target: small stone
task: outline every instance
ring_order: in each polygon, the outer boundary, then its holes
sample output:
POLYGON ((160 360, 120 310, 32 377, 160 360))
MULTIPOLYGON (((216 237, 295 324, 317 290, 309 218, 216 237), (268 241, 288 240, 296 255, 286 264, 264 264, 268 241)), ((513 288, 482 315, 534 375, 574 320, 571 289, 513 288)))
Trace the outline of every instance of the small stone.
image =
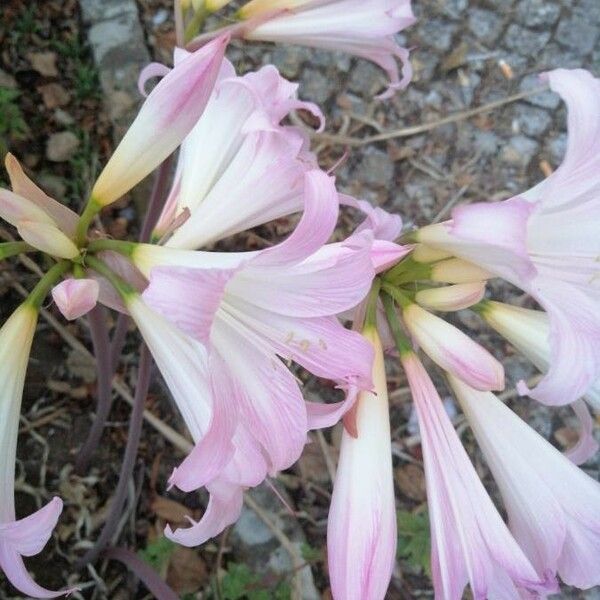
POLYGON ((500 144, 500 139, 497 134, 491 131, 480 130, 476 130, 474 134, 474 141, 475 149, 483 155, 488 156, 495 155, 500 144))
POLYGON ((591 53, 595 46, 599 33, 598 27, 592 23, 590 23, 585 14, 578 14, 569 19, 563 19, 559 24, 556 34, 557 41, 561 44, 583 56, 591 53))
POLYGON ((532 139, 522 135, 518 135, 511 138, 508 145, 504 146, 501 152, 501 158, 505 163, 518 166, 527 167, 538 150, 538 143, 532 139))
POLYGON ((51 83, 46 85, 40 86, 37 88, 42 97, 44 104, 48 109, 52 109, 65 106, 71 101, 71 95, 64 87, 57 83, 51 83))
POLYGON ((59 108, 54 111, 54 120, 59 124, 65 126, 69 126, 74 124, 75 120, 73 116, 69 113, 62 109, 59 108))
MULTIPOLYGON (((561 101, 559 96, 550 90, 546 91, 542 91, 534 95, 528 97, 524 100, 531 104, 545 108, 552 109, 556 109, 559 105, 561 101)), ((544 84, 537 75, 533 74, 526 77, 521 81, 520 90, 523 91, 538 88, 544 84)))
POLYGON ((462 13, 467 9, 468 5, 468 0, 446 0, 444 4, 444 8, 447 14, 454 18, 459 18, 462 13))
POLYGON ((13 76, 0 69, 0 87, 12 89, 17 89, 17 82, 13 76))
POLYGON ((297 52, 297 48, 292 46, 284 45, 279 45, 274 48, 271 57, 271 61, 279 70, 283 76, 291 79, 298 77, 303 60, 303 56, 297 52))
POLYGON ((329 79, 323 75, 321 71, 307 68, 303 70, 302 77, 302 88, 304 92, 304 97, 319 104, 324 104, 334 92, 336 88, 336 82, 329 79))
POLYGON ((503 22, 502 18, 492 11, 477 8, 473 8, 469 13, 469 18, 468 25, 470 30, 478 39, 487 44, 491 44, 496 41, 502 30, 503 22))
POLYGON ((385 82, 384 75, 381 69, 369 62, 365 61, 360 61, 352 71, 348 85, 349 90, 353 92, 371 97, 376 93, 385 89, 385 82))
POLYGON ((26 55, 31 64, 33 69, 43 76, 52 77, 58 76, 59 74, 56 64, 57 57, 56 53, 48 51, 49 52, 30 53, 26 55))
POLYGON ((553 120, 546 110, 524 104, 515 107, 516 117, 519 128, 519 130, 529 136, 536 137, 541 135, 546 132, 553 120))
POLYGON ((521 0, 517 7, 517 11, 518 21, 528 27, 532 27, 551 26, 555 24, 560 15, 560 6, 548 0, 521 0))
POLYGON ((509 11, 514 3, 514 0, 488 0, 488 4, 492 5, 495 8, 503 12, 509 11))
POLYGON ((46 155, 47 159, 53 162, 63 162, 67 161, 73 156, 79 145, 79 140, 75 134, 68 131, 52 134, 48 139, 46 146, 46 155))
POLYGON ((456 24, 443 20, 434 18, 430 18, 421 22, 420 31, 420 38, 425 46, 431 47, 439 51, 445 52, 449 50, 452 44, 453 35, 457 29, 456 24))
POLYGON ((600 25, 600 3, 596 0, 578 0, 577 5, 573 9, 574 13, 582 16, 589 21, 600 25))
POLYGON ((356 179, 367 185, 383 187, 388 187, 392 182, 394 175, 394 164, 387 153, 375 148, 369 147, 365 152, 362 159, 358 165, 356 171, 356 179))
POLYGON ((550 140, 547 147, 550 155, 550 158, 554 166, 559 165, 562 161, 566 153, 568 138, 567 134, 563 133, 550 140))
POLYGON ((504 37, 504 46, 510 50, 527 57, 533 57, 539 53, 546 45, 550 39, 551 35, 550 31, 535 32, 515 24, 510 24, 504 37))
POLYGON ((545 70, 549 70, 555 68, 580 68, 582 65, 582 61, 581 57, 578 53, 567 50, 562 46, 555 42, 550 42, 543 51, 539 59, 545 70))
POLYGON ((169 12, 165 9, 161 8, 153 15, 152 20, 153 26, 157 27, 161 25, 166 22, 169 16, 169 12))

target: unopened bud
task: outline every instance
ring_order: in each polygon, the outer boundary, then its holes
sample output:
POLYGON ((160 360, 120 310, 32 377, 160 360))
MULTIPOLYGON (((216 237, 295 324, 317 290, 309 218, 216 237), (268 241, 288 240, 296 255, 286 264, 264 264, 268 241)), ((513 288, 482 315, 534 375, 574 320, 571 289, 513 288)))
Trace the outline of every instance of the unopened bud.
POLYGON ((79 255, 79 250, 72 240, 67 237, 56 225, 45 222, 22 221, 17 224, 17 229, 23 240, 39 250, 54 257, 66 259, 73 259, 79 255))
POLYGON ((92 279, 67 279, 54 287, 52 290, 52 296, 56 304, 60 311, 67 320, 73 320, 82 316, 94 308, 98 300, 99 290, 99 286, 98 282, 92 279))
POLYGON ((480 282, 466 283, 422 290, 416 293, 415 299, 418 304, 430 310, 443 311, 455 311, 463 309, 478 303, 483 297, 485 292, 485 282, 480 282))
POLYGON ((432 266, 431 275, 431 280, 446 283, 462 283, 481 282, 493 277, 494 275, 474 264, 464 260, 456 258, 452 258, 440 262, 432 266))

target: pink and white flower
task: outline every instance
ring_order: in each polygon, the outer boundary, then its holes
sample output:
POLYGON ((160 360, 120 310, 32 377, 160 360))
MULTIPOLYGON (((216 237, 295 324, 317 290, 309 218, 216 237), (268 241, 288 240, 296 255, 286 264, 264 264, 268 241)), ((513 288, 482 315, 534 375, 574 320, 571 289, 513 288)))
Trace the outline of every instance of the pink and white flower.
POLYGON ((541 578, 558 574, 565 583, 584 589, 600 584, 600 484, 582 471, 523 421, 491 393, 478 392, 451 376, 450 382, 471 425, 501 492, 508 515, 511 531, 541 578))
POLYGON ((316 159, 308 150, 308 138, 296 128, 280 125, 281 120, 292 110, 300 108, 308 110, 322 121, 322 114, 316 106, 297 99, 297 85, 286 80, 271 65, 243 76, 236 76, 232 65, 224 60, 216 86, 204 112, 182 144, 175 181, 153 237, 161 237, 184 210, 190 210, 189 218, 177 229, 166 244, 171 247, 194 249, 274 219, 303 210, 303 174, 316 164, 316 159))
POLYGON ((328 520, 327 541, 328 549, 329 575, 334 599, 384 600, 394 566, 397 540, 395 499, 393 480, 388 400, 383 350, 377 333, 372 329, 362 333, 374 347, 375 357, 373 368, 374 391, 361 391, 354 407, 356 422, 356 437, 344 429, 328 520))
MULTIPOLYGON (((173 475, 170 482, 186 492, 205 485, 211 494, 209 508, 201 521, 188 529, 167 533, 174 539, 188 545, 201 543, 239 515, 243 488, 258 484, 266 475, 290 467, 298 458, 306 442, 309 423, 308 409, 295 379, 281 359, 292 359, 318 376, 334 380, 345 386, 371 387, 372 348, 358 333, 345 329, 334 315, 355 305, 366 295, 374 275, 371 254, 372 235, 365 231, 342 243, 325 245, 336 225, 338 201, 333 179, 316 169, 305 176, 305 211, 296 229, 284 242, 260 252, 238 253, 198 252, 142 245, 133 250, 132 259, 151 281, 140 302, 130 309, 144 336, 156 342, 148 344, 164 354, 163 374, 169 364, 181 362, 182 352, 169 349, 158 350, 160 339, 168 336, 157 332, 156 318, 173 330, 169 336, 196 348, 194 355, 206 365, 195 377, 202 377, 206 383, 193 383, 195 405, 204 405, 202 418, 190 409, 182 410, 186 422, 196 419, 195 448, 173 475), (145 324, 138 314, 142 304, 156 316, 145 324), (206 466, 207 456, 219 454, 219 466, 206 466), (219 452, 214 451, 213 432, 221 445, 219 452), (230 405, 227 414, 218 411, 222 403, 230 405), (199 359, 201 347, 206 354, 199 359)), ((169 386, 177 386, 185 376, 181 373, 171 376, 169 386)))
POLYGON ((546 376, 530 394, 545 404, 560 405, 572 402, 585 394, 600 375, 600 354, 597 350, 600 339, 600 298, 597 285, 600 248, 600 81, 586 71, 557 69, 541 76, 567 103, 569 139, 566 155, 560 167, 544 181, 526 192, 500 203, 479 203, 454 209, 452 220, 447 223, 426 227, 417 233, 418 240, 449 252, 480 265, 496 275, 504 278, 529 293, 542 305, 549 317, 551 358, 546 376))
POLYGON ((542 593, 555 591, 556 587, 550 577, 538 575, 530 562, 509 531, 488 495, 470 461, 445 411, 439 395, 421 363, 412 352, 401 354, 401 360, 407 375, 418 417, 425 468, 432 543, 432 571, 436 597, 445 600, 458 600, 463 597, 465 585, 469 582, 475 599, 496 598, 519 598, 530 592, 542 593))
POLYGON ((390 79, 389 89, 379 97, 389 97, 398 89, 405 87, 411 79, 412 71, 408 59, 409 51, 399 46, 393 36, 416 22, 409 0, 301 0, 251 0, 238 11, 238 16, 246 20, 241 29, 245 39, 302 45, 349 53, 370 60, 382 68, 390 79), (402 76, 399 75, 398 61, 402 62, 402 76))
POLYGON ((52 598, 68 593, 64 591, 52 592, 35 583, 28 572, 22 557, 38 554, 47 542, 62 510, 62 501, 56 497, 38 511, 20 520, 16 520, 14 499, 15 464, 21 402, 28 360, 37 321, 37 310, 27 304, 23 304, 12 314, 0 330, 0 448, 0 491, 0 567, 10 582, 23 594, 38 598, 52 598))
POLYGON ((229 37, 221 36, 185 58, 158 83, 143 105, 134 121, 98 178, 92 190, 92 199, 97 205, 105 206, 117 200, 149 174, 175 150, 195 125, 209 100, 219 72, 229 37))

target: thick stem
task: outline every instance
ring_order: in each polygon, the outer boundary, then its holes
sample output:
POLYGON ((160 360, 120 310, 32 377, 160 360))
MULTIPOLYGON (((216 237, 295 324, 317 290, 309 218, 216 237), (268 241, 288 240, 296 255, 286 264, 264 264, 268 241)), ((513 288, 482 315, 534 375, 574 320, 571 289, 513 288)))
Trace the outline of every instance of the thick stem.
POLYGON ((80 474, 85 472, 92 456, 99 444, 112 404, 112 387, 111 382, 114 373, 112 369, 110 355, 110 341, 107 326, 107 310, 99 304, 88 315, 90 330, 94 353, 96 358, 98 375, 97 380, 97 401, 96 414, 88 435, 79 452, 75 465, 76 472, 80 474))
POLYGON ((85 260, 88 266, 106 278, 122 297, 125 301, 129 296, 138 294, 137 290, 115 272, 101 260, 91 255, 87 255, 85 260))
POLYGON ((147 396, 150 382, 152 361, 150 353, 146 346, 142 344, 140 350, 140 358, 137 381, 132 412, 130 420, 126 447, 117 485, 104 526, 92 549, 87 552, 77 564, 79 569, 87 564, 95 562, 105 548, 109 544, 121 517, 126 498, 128 483, 132 475, 142 430, 144 407, 144 403, 147 396))
POLYGON ((149 565, 144 562, 133 552, 125 548, 111 548, 106 551, 104 556, 108 559, 116 560, 122 563, 136 575, 144 584, 157 600, 179 600, 178 595, 163 581, 155 570, 149 565))
POLYGON ((87 233, 92 221, 102 208, 102 206, 91 197, 78 221, 75 236, 75 242, 78 247, 82 247, 86 244, 87 233))
POLYGON ((67 260, 62 260, 49 269, 46 273, 40 280, 28 297, 25 303, 32 305, 36 309, 40 309, 47 295, 51 289, 59 280, 72 266, 71 262, 67 260))
POLYGON ((125 345, 126 338, 129 325, 129 316, 123 313, 119 313, 111 340, 111 346, 110 350, 111 356, 111 366, 113 375, 117 370, 121 354, 125 345))
POLYGON ((381 281, 379 278, 375 278, 372 285, 367 301, 367 305, 365 315, 364 329, 371 327, 376 328, 376 322, 377 318, 376 315, 378 298, 381 287, 381 281))
POLYGON ((171 169, 173 155, 170 155, 158 168, 156 174, 152 191, 142 226, 140 236, 140 242, 149 242, 153 230, 159 218, 166 200, 171 169))

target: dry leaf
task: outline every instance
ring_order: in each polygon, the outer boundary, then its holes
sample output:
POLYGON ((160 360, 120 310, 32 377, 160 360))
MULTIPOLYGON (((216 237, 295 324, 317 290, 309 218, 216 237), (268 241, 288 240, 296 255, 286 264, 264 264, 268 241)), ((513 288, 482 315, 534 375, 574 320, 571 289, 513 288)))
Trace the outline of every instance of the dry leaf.
POLYGON ((37 88, 41 95, 45 106, 49 109, 53 109, 68 105, 71 99, 71 95, 64 87, 57 83, 51 83, 46 85, 40 86, 37 88))
POLYGON ((33 69, 43 76, 52 77, 58 76, 59 74, 56 64, 57 56, 55 52, 41 52, 37 53, 29 53, 27 57, 31 64, 33 69))
POLYGON ((402 493, 409 498, 416 501, 424 501, 426 498, 426 491, 425 480, 423 471, 419 466, 412 464, 408 464, 395 470, 395 480, 402 493))
POLYGON ((157 496, 152 503, 151 508, 158 517, 174 525, 184 525, 189 524, 185 516, 191 516, 191 510, 174 500, 161 496, 157 496))
POLYGON ((207 581, 207 569, 205 564, 195 550, 181 546, 177 546, 171 555, 167 572, 166 580, 169 586, 179 595, 188 594, 196 592, 207 581))
POLYGON ((468 45, 464 42, 462 42, 445 58, 441 65, 441 71, 444 73, 451 71, 465 64, 468 50, 468 45))

